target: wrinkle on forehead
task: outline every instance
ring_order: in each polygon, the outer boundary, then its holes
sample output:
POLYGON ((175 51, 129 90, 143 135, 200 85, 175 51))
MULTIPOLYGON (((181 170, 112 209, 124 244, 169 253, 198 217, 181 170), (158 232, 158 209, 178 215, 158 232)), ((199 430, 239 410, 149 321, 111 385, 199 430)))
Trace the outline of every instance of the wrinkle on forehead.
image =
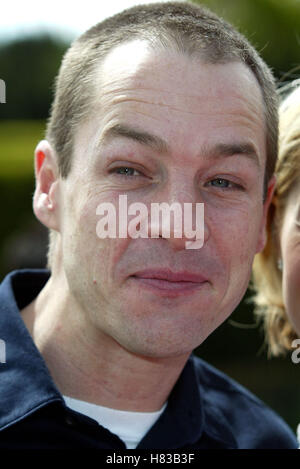
POLYGON ((95 103, 100 106, 113 105, 135 100, 141 103, 163 105, 167 102, 173 109, 192 113, 191 108, 196 106, 198 101, 202 107, 206 100, 209 113, 209 101, 211 97, 226 99, 221 84, 206 78, 209 73, 213 79, 219 69, 228 76, 227 85, 231 82, 230 97, 238 100, 241 104, 245 103, 245 111, 255 114, 261 110, 264 115, 264 104, 261 90, 255 77, 248 67, 240 62, 232 62, 224 64, 207 64, 199 58, 184 56, 174 52, 161 51, 157 53, 150 49, 145 41, 135 41, 135 42, 119 46, 110 53, 101 65, 96 82, 96 90, 95 103), (188 80, 184 93, 176 86, 176 92, 170 91, 168 85, 173 82, 177 84, 184 83, 188 80), (197 84, 203 78, 205 82, 205 86, 202 90, 197 84), (245 100, 245 94, 251 94, 251 99, 245 100), (187 69, 193 69, 193 73, 187 73, 187 69), (196 94, 189 91, 196 88, 196 94), (239 80, 234 75, 239 72, 239 80), (134 44, 138 45, 136 52, 134 44), (238 81, 242 78, 242 83, 238 81))
POLYGON ((230 120, 232 124, 236 123, 241 126, 249 128, 255 123, 261 126, 261 114, 252 103, 248 106, 242 98, 237 97, 235 102, 231 100, 231 103, 224 110, 218 109, 216 115, 216 109, 211 104, 210 97, 205 95, 202 97, 189 95, 172 96, 175 98, 171 100, 169 92, 169 99, 164 99, 163 93, 152 93, 147 100, 145 96, 145 91, 152 90, 148 88, 143 88, 139 90, 128 88, 126 94, 121 90, 110 92, 101 96, 98 109, 102 111, 103 122, 107 123, 111 120, 126 119, 140 116, 144 116, 152 120, 156 120, 161 118, 157 116, 157 109, 159 108, 176 113, 182 118, 182 115, 203 117, 205 119, 221 120, 226 121, 230 120), (196 104, 198 99, 199 105, 196 104))
POLYGON ((218 119, 221 124, 230 122, 251 129, 251 138, 255 138, 259 128, 264 132, 261 138, 265 139, 265 128, 264 104, 261 90, 255 77, 246 65, 241 62, 232 62, 216 64, 205 63, 200 57, 191 57, 172 52, 162 50, 154 51, 143 41, 135 41, 118 47, 109 53, 99 70, 96 82, 96 95, 94 101, 94 116, 103 129, 109 122, 131 118, 131 123, 139 123, 138 116, 145 116, 152 121, 159 119, 172 119, 178 115, 179 119, 184 120, 184 116, 199 116, 199 123, 209 119, 218 119), (162 112, 165 108, 166 114, 162 112))
MULTIPOLYGON (((163 67, 167 73, 168 80, 181 78, 185 80, 187 75, 187 71, 194 63, 199 70, 203 66, 211 68, 214 70, 218 67, 225 67, 229 66, 228 74, 232 75, 233 67, 238 67, 248 81, 250 86, 256 86, 261 93, 259 84, 255 76, 248 66, 239 60, 235 60, 217 63, 211 63, 199 50, 199 54, 191 56, 174 50, 167 49, 158 43, 156 49, 144 39, 136 39, 119 45, 112 49, 101 63, 98 72, 98 81, 97 85, 102 85, 98 88, 105 90, 106 83, 113 89, 120 81, 120 77, 130 79, 134 76, 137 82, 140 77, 144 81, 143 73, 149 71, 150 64, 150 73, 151 85, 157 78, 154 72, 155 67, 160 60, 158 71, 163 67), (175 63, 184 65, 178 75, 172 77, 172 71, 175 63)), ((237 89, 238 83, 233 80, 233 90, 237 89)), ((180 70, 177 66, 177 72, 180 70)), ((160 90, 162 84, 160 83, 160 90)))
MULTIPOLYGON (((163 106, 172 110, 195 115, 200 115, 201 113, 214 114, 216 110, 211 107, 211 98, 214 94, 218 97, 218 90, 206 90, 200 94, 187 94, 179 92, 171 92, 163 88, 141 86, 138 81, 136 87, 132 81, 136 81, 131 77, 131 86, 127 86, 122 87, 120 81, 127 82, 127 77, 123 79, 119 78, 118 82, 114 84, 110 83, 103 84, 101 87, 101 92, 97 101, 98 107, 104 111, 110 106, 115 106, 130 103, 135 103, 150 106, 163 106)), ((256 114, 258 120, 261 121, 261 104, 255 97, 250 101, 245 99, 244 95, 237 89, 230 97, 232 110, 228 107, 226 113, 237 114, 236 110, 236 104, 240 104, 238 115, 244 106, 245 115, 251 114, 251 121, 256 114)), ((220 99, 225 100, 224 95, 220 95, 220 99)))

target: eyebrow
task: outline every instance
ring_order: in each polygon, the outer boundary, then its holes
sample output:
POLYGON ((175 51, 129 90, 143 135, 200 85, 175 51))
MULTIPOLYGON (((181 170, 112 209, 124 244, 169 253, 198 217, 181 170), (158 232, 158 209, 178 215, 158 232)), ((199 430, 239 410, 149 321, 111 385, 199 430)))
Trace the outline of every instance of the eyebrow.
POLYGON ((240 142, 234 142, 232 143, 225 143, 218 144, 207 152, 209 157, 214 155, 218 157, 221 156, 226 156, 243 155, 247 157, 255 163, 260 168, 260 161, 255 147, 252 143, 240 142))
MULTIPOLYGON (((106 144, 115 138, 124 137, 150 147, 160 153, 167 153, 171 151, 167 143, 160 137, 141 130, 136 129, 124 124, 116 124, 106 129, 101 137, 100 144, 106 144)), ((234 142, 232 143, 223 143, 217 144, 211 147, 205 147, 199 152, 207 158, 232 156, 237 155, 244 155, 255 163, 260 168, 260 161, 254 145, 252 143, 242 142, 234 142)))
POLYGON ((166 153, 170 150, 167 144, 162 138, 151 134, 145 131, 134 129, 126 125, 121 124, 117 124, 112 126, 105 130, 101 138, 101 143, 106 144, 114 138, 120 137, 124 137, 135 141, 142 144, 150 147, 160 153, 166 153))

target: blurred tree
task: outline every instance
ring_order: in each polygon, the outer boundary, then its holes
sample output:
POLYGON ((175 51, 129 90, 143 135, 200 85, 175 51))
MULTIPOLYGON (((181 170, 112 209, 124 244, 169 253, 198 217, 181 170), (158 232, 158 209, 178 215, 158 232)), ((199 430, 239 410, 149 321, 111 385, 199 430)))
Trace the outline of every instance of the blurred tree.
POLYGON ((300 71, 300 0, 294 0, 197 0, 193 0, 193 3, 203 4, 232 24, 242 33, 243 33, 259 52, 263 58, 272 69, 277 79, 287 81, 294 77, 293 71, 296 67, 299 77, 300 71))
MULTIPOLYGON (((204 4, 233 24, 241 31, 260 52, 262 56, 274 72, 278 79, 286 81, 300 74, 299 70, 293 74, 293 69, 299 67, 300 61, 300 0, 225 0, 193 0, 194 3, 204 4)), ((62 56, 68 45, 60 40, 50 36, 36 36, 29 38, 21 38, 12 42, 0 45, 0 78, 6 82, 6 106, 0 106, 0 118, 19 119, 32 119, 47 118, 52 100, 52 91, 54 79, 59 67, 62 56)))
POLYGON ((11 119, 38 119, 47 117, 52 99, 52 91, 54 78, 57 73, 61 60, 63 54, 68 45, 60 41, 49 36, 37 36, 35 37, 19 39, 9 43, 0 45, 0 78, 4 80, 6 84, 6 102, 5 106, 0 106, 0 118, 11 119))

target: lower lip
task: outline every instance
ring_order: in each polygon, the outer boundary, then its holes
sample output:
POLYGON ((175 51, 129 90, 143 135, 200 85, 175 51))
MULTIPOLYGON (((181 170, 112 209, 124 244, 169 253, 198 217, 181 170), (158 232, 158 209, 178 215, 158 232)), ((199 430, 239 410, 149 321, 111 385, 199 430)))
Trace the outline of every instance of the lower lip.
POLYGON ((181 295, 190 295, 197 291, 207 283, 206 280, 200 283, 190 282, 189 281, 173 282, 165 280, 152 278, 148 278, 134 277, 130 277, 139 283, 140 286, 148 289, 153 291, 158 294, 164 296, 175 297, 181 295))

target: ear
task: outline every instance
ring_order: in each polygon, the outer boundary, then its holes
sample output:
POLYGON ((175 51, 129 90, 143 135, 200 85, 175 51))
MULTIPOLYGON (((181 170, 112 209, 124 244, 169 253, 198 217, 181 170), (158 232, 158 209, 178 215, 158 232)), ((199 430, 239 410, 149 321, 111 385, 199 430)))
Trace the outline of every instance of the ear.
POLYGON ((48 141, 44 140, 37 145, 35 152, 35 172, 36 186, 33 201, 33 209, 35 214, 39 221, 49 228, 59 231, 59 173, 54 151, 48 141))
POLYGON ((276 183, 276 179, 275 175, 273 175, 268 184, 266 198, 263 205, 263 211, 260 228, 258 240, 256 249, 256 253, 260 252, 264 249, 266 242, 267 236, 267 232, 266 227, 268 211, 270 207, 272 200, 275 188, 276 183))

